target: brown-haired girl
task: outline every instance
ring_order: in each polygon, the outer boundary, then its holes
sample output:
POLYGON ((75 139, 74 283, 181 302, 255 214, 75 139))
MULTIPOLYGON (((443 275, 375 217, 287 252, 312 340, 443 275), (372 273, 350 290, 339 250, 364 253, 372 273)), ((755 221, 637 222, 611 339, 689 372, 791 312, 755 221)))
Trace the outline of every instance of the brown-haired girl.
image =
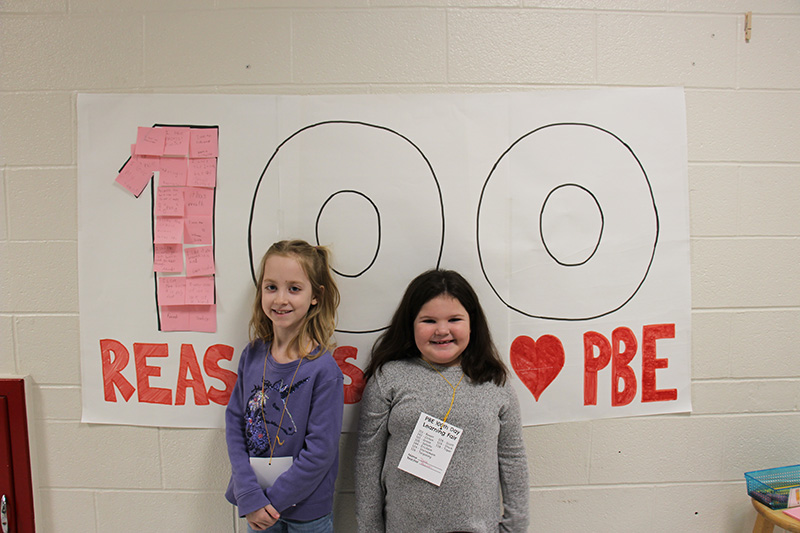
POLYGON ((527 466, 518 401, 513 390, 506 385, 507 371, 493 343, 484 312, 472 287, 459 273, 447 270, 430 270, 411 281, 387 329, 376 342, 365 375, 367 382, 362 400, 356 468, 356 511, 360 533, 400 532, 525 532, 528 524, 528 497, 527 466))

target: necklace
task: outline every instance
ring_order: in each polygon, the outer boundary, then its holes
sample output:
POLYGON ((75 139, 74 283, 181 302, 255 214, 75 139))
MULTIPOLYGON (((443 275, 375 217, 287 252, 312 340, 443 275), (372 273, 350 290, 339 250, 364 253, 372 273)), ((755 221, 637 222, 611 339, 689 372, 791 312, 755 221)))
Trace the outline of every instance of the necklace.
POLYGON ((287 407, 288 401, 296 375, 303 361, 304 357, 299 358, 298 363, 287 391, 286 397, 283 403, 283 407, 276 432, 274 440, 270 439, 269 432, 265 417, 264 410, 265 401, 264 392, 267 360, 271 351, 271 346, 265 355, 264 366, 262 374, 261 403, 261 415, 265 430, 270 451, 270 464, 273 457, 276 446, 282 446, 284 442, 280 440, 279 435, 282 423, 287 407))
POLYGON ((451 388, 452 388, 453 392, 451 400, 450 405, 442 421, 446 422, 454 403, 456 392, 464 376, 463 369, 461 377, 458 382, 454 387, 447 378, 427 360, 423 359, 426 363, 444 379, 451 388))

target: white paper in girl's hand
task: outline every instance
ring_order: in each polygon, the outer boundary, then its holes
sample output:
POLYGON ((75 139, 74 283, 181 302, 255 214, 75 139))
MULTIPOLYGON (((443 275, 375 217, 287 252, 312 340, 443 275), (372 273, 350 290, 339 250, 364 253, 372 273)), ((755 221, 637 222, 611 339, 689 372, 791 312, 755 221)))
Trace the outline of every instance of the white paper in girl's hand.
POLYGON ((293 457, 275 457, 271 458, 265 457, 250 457, 250 464, 254 471, 262 489, 269 488, 274 484, 278 477, 290 468, 293 463, 293 457))

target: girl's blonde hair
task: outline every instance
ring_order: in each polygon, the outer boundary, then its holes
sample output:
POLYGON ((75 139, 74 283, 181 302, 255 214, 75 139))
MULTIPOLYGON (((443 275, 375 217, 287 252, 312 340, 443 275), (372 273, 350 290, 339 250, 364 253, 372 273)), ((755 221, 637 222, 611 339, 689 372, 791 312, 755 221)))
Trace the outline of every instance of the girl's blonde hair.
POLYGON ((336 324, 336 311, 340 301, 340 294, 330 269, 330 251, 324 246, 313 246, 303 240, 284 240, 274 243, 261 258, 257 281, 256 294, 250 326, 250 342, 261 340, 265 342, 272 341, 274 334, 272 323, 263 311, 262 304, 262 288, 265 264, 269 257, 276 255, 295 259, 302 268, 311 283, 313 297, 318 302, 309 308, 297 336, 291 340, 288 348, 299 353, 301 357, 315 358, 336 347, 332 338, 336 324), (301 346, 301 339, 314 340, 320 347, 316 355, 309 357, 309 353, 304 353, 306 346, 301 346))

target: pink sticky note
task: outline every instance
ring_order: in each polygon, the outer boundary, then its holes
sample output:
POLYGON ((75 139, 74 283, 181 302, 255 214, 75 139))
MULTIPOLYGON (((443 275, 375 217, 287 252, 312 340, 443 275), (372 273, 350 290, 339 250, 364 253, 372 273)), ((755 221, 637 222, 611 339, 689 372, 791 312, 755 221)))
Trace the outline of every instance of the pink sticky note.
POLYGON ((187 159, 175 157, 162 157, 160 160, 159 186, 185 186, 187 181, 188 169, 187 159))
POLYGON ((192 128, 190 136, 190 145, 189 156, 197 158, 218 157, 218 128, 192 128))
POLYGON ((157 187, 155 211, 156 216, 177 216, 179 217, 184 215, 184 188, 176 187, 161 187, 157 187))
POLYGON ((215 303, 214 292, 214 276, 205 276, 203 277, 186 278, 186 305, 210 305, 215 303))
POLYGON ((185 248, 184 252, 186 261, 186 275, 190 277, 203 276, 208 276, 215 273, 213 250, 213 246, 199 246, 197 247, 185 248))
POLYGON ((137 159, 141 162, 142 167, 144 168, 152 174, 154 172, 160 170, 160 163, 161 157, 155 156, 148 156, 136 155, 137 159))
POLYGON ((788 515, 796 519, 800 520, 800 507, 793 507, 795 508, 784 509, 783 512, 788 515))
POLYGON ((192 158, 188 160, 188 174, 187 185, 198 187, 213 188, 216 184, 217 158, 192 158))
POLYGON ((160 156, 144 155, 138 155, 135 153, 136 147, 136 143, 131 146, 131 156, 135 156, 139 161, 143 163, 143 167, 149 170, 154 171, 159 170, 159 166, 160 156))
POLYGON ((176 276, 160 276, 158 279, 158 301, 159 305, 184 305, 186 302, 187 286, 187 278, 176 276))
POLYGON ((187 187, 184 189, 185 209, 186 216, 212 216, 214 208, 214 190, 210 189, 193 187, 187 187))
POLYGON ((182 251, 183 247, 181 244, 154 244, 154 253, 153 272, 178 273, 183 272, 183 255, 182 251))
POLYGON ((191 308, 187 306, 161 306, 160 309, 161 331, 190 331, 190 320, 191 308))
POLYGON ((137 132, 136 155, 143 155, 160 156, 164 154, 165 138, 165 133, 163 128, 139 127, 137 132))
POLYGON ((156 217, 154 242, 159 244, 170 243, 182 243, 184 231, 184 219, 181 217, 156 217))
POLYGON ((147 163, 144 159, 138 156, 132 156, 121 170, 115 181, 137 197, 141 194, 144 188, 153 176, 152 170, 149 170, 147 163))
POLYGON ((212 333, 216 332, 217 321, 216 318, 216 305, 200 305, 196 306, 188 306, 189 310, 189 331, 208 332, 212 333))
POLYGON ((190 135, 190 128, 186 127, 164 127, 165 135, 165 142, 164 155, 183 156, 187 156, 189 151, 190 135))
POLYGON ((212 244, 213 226, 213 218, 208 216, 185 217, 185 225, 184 240, 185 244, 193 244, 197 245, 206 244, 212 244))

